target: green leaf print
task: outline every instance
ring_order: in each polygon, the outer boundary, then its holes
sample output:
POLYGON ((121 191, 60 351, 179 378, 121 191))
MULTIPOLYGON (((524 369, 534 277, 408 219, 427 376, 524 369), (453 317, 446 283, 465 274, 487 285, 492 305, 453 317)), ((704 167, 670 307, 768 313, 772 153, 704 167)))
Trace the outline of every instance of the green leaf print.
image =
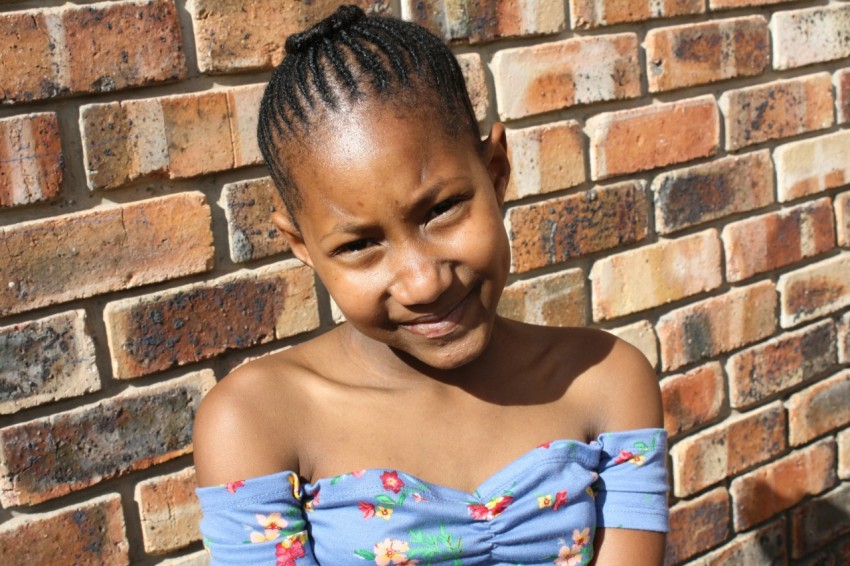
POLYGON ((393 507, 397 504, 396 501, 389 496, 382 494, 380 494, 375 497, 376 501, 387 507, 393 507))
POLYGON ((376 556, 375 554, 367 550, 359 549, 354 551, 355 555, 363 559, 372 561, 375 560, 376 556))

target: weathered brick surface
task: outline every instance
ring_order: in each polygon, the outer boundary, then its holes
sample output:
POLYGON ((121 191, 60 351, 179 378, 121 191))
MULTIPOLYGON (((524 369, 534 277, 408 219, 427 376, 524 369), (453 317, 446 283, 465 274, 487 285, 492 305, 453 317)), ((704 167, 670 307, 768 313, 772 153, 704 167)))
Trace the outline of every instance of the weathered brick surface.
POLYGON ((130 563, 128 542, 125 532, 125 525, 120 496, 116 494, 107 494, 76 505, 49 512, 30 515, 20 515, 0 525, 0 562, 6 566, 24 566, 57 564, 124 566, 130 563))
POLYGON ((287 251, 289 247, 281 232, 271 221, 272 212, 285 210, 285 206, 281 197, 270 177, 226 184, 222 189, 221 203, 224 207, 228 228, 230 255, 232 261, 239 263, 263 258, 287 251))
POLYGON ((739 8, 751 6, 764 6, 792 2, 797 0, 709 0, 709 6, 711 10, 717 10, 739 8))
POLYGON ((670 529, 666 541, 665 565, 679 564, 699 553, 716 546, 726 540, 730 532, 729 511, 729 496, 725 489, 719 488, 693 500, 679 502, 670 509, 670 529))
POLYGON ((58 119, 56 113, 48 112, 14 117, 0 120, 0 208, 10 207, 51 200, 59 195, 63 178, 64 161, 59 134, 58 119))
POLYGON ((798 262, 803 259, 824 253, 835 247, 835 234, 831 202, 828 197, 760 216, 751 217, 728 225, 723 229, 722 235, 725 252, 727 279, 732 282, 744 280, 754 275, 798 262))
POLYGON ((671 448, 674 494, 678 497, 686 497, 780 454, 786 447, 786 424, 785 413, 781 403, 775 403, 749 413, 732 417, 722 423, 682 440, 671 448))
POLYGON ((209 358, 230 349, 247 347, 290 336, 316 328, 319 324, 316 293, 311 270, 296 260, 289 260, 254 270, 244 270, 209 281, 171 289, 165 292, 111 302, 106 307, 104 313, 114 375, 118 378, 132 378, 209 358))
POLYGON ((199 524, 201 517, 200 507, 194 490, 197 486, 193 467, 178 472, 142 481, 136 486, 134 498, 138 506, 142 524, 142 532, 145 551, 150 554, 160 554, 184 547, 200 539, 199 524))
POLYGON ((837 242, 839 246, 850 247, 850 192, 845 192, 835 196, 834 204, 835 218, 837 237, 837 242))
POLYGON ((816 383, 790 397, 786 404, 788 410, 789 426, 789 437, 792 445, 800 445, 837 428, 847 425, 850 421, 850 370, 846 370, 830 378, 816 383))
POLYGON ((770 24, 773 41, 773 66, 777 69, 786 69, 843 58, 850 56, 850 36, 846 32, 850 27, 850 5, 843 3, 833 5, 777 12, 773 14, 770 24))
POLYGON ((819 494, 835 485, 835 444, 833 440, 827 439, 774 461, 732 481, 730 490, 733 500, 734 522, 736 531, 745 530, 795 505, 806 496, 819 494))
POLYGON ((700 0, 663 0, 659 2, 651 0, 633 0, 625 3, 620 0, 570 0, 570 14, 571 26, 575 29, 584 29, 630 22, 637 22, 652 19, 704 13, 704 2, 700 0))
POLYGON ((821 321, 807 327, 780 336, 732 355, 726 365, 729 382, 730 406, 739 409, 753 405, 770 396, 784 391, 806 381, 810 381, 834 367, 836 360, 836 336, 834 324, 830 321, 821 321))
POLYGON ((841 479, 846 480, 850 479, 850 427, 838 433, 836 437, 838 448, 838 475, 841 479))
POLYGON ((547 193, 576 186, 585 181, 583 137, 580 125, 574 121, 564 121, 528 128, 507 130, 508 148, 512 169, 506 195, 508 201, 532 195, 547 193))
POLYGON ((485 66, 479 53, 457 54, 457 59, 460 66, 475 114, 477 121, 483 121, 487 117, 489 106, 489 92, 485 74, 485 66))
POLYGON ((850 253, 841 255, 816 263, 784 275, 779 278, 777 288, 780 294, 781 324, 786 328, 842 309, 850 304, 850 253))
POLYGON ((729 156, 706 163, 667 172, 657 176, 652 182, 652 190, 655 196, 655 219, 656 229, 661 235, 737 213, 748 211, 769 205, 774 201, 773 167, 769 151, 765 150, 737 156, 729 156))
POLYGON ((174 558, 167 559, 157 563, 157 566, 210 566, 210 554, 204 550, 174 558))
POLYGON ((719 235, 713 229, 677 239, 664 240, 657 243, 606 257, 594 263, 590 273, 592 284, 592 304, 594 320, 605 320, 648 309, 716 288, 722 283, 719 235))
POLYGON ((510 285, 504 291, 498 309, 502 316, 534 324, 553 326, 583 326, 586 322, 586 296, 584 272, 580 269, 573 269, 530 279, 518 281, 510 285))
POLYGON ((0 241, 9 253, 0 259, 0 316, 25 311, 43 306, 174 278, 207 270, 211 267, 213 258, 210 210, 202 193, 189 192, 126 204, 11 225, 0 229, 0 241))
POLYGON ((689 566, 725 566, 730 565, 753 566, 765 564, 787 564, 786 520, 782 518, 777 521, 738 536, 729 543, 721 548, 691 562, 689 566))
POLYGON ((673 436, 696 428, 719 417, 725 401, 724 381, 723 370, 719 362, 711 362, 685 373, 666 377, 661 383, 661 388, 664 410, 664 424, 669 435, 673 436))
POLYGON ((792 554, 796 559, 850 532, 850 484, 845 484, 830 492, 805 503, 791 513, 792 554))
POLYGON ((30 505, 67 494, 132 471, 147 468, 191 451, 191 437, 194 414, 202 397, 216 383, 212 370, 203 371, 142 388, 130 388, 117 395, 96 403, 0 429, 0 502, 3 506, 30 505))
POLYGON ((653 326, 649 321, 643 320, 621 327, 610 329, 608 331, 639 349, 653 367, 657 367, 658 363, 658 343, 653 326))
POLYGON ((767 337, 773 333, 777 325, 774 311, 777 300, 776 290, 771 282, 767 281, 746 287, 733 289, 722 295, 701 301, 672 311, 660 317, 656 327, 661 347, 662 369, 667 371, 729 351, 767 337))
POLYGON ((5 103, 17 103, 72 94, 105 92, 183 78, 186 72, 177 8, 173 0, 103 2, 84 6, 65 5, 59 8, 10 12, 0 16, 0 59, 4 62, 0 72, 0 92, 5 103))
POLYGON ((835 133, 790 143, 777 147, 773 153, 777 176, 777 193, 779 202, 784 202, 844 185, 850 181, 850 130, 841 130, 835 133))
POLYGON ((628 34, 568 39, 558 42, 501 50, 493 57, 491 65, 494 77, 499 116, 503 121, 594 102, 633 98, 640 95, 640 68, 638 58, 638 43, 635 34, 628 34))
POLYGON ((836 92, 837 120, 838 124, 843 124, 850 123, 850 69, 841 69, 834 74, 833 81, 836 92))
POLYGON ((766 141, 788 137, 829 127, 834 123, 834 102, 830 75, 826 72, 813 75, 727 91, 718 100, 725 119, 725 142, 727 149, 736 150, 766 141))
POLYGON ((842 317, 838 327, 838 338, 837 342, 838 346, 838 361, 845 364, 850 363, 850 311, 842 317))
POLYGON ((590 140, 590 155, 591 179, 598 180, 674 164, 712 155, 717 151, 719 144, 719 114, 712 96, 703 97, 595 115, 587 121, 587 130, 590 140))
POLYGON ((762 15, 653 29, 647 33, 645 44, 648 69, 647 74, 650 93, 710 83, 731 78, 758 75, 769 66, 770 38, 766 19, 762 15))
POLYGON ((561 262, 569 259, 644 239, 647 233, 647 201, 642 183, 630 181, 605 187, 597 187, 578 194, 512 208, 507 212, 507 225, 512 247, 512 271, 520 272, 561 262))
POLYGON ((95 349, 93 341, 85 327, 85 311, 78 310, 0 328, 0 414, 14 413, 22 409, 61 399, 82 395, 100 389, 100 379, 95 360, 95 349))

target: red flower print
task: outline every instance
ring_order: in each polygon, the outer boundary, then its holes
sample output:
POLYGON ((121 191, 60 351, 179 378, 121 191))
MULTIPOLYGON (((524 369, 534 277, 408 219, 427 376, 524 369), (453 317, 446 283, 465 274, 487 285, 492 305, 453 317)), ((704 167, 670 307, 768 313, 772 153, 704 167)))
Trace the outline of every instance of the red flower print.
POLYGON ((497 516, 503 512, 513 501, 513 497, 509 495, 505 495, 494 499, 489 502, 486 506, 491 509, 491 512, 493 517, 497 516))
POLYGON ((467 505, 470 516, 475 520, 491 520, 499 515, 513 502, 514 498, 510 495, 496 496, 484 505, 475 503, 467 505))
POLYGON ((567 501, 567 490, 562 490, 556 493, 556 494, 554 503, 552 507, 553 511, 557 511, 559 507, 565 505, 567 501))
POLYGON ((491 518, 489 509, 485 505, 481 504, 468 504, 468 510, 471 517, 475 520, 487 520, 491 518))
POLYGON ((398 494, 405 484, 404 484, 403 480, 398 477, 398 472, 394 471, 385 471, 380 477, 384 489, 392 492, 398 494))
POLYGON ((288 548, 282 543, 278 544, 276 548, 276 566, 295 566, 295 560, 305 556, 305 552, 301 540, 293 540, 288 548))
POLYGON ((373 517, 375 514, 375 509, 373 504, 363 501, 361 501, 358 505, 359 510, 363 513, 363 518, 366 519, 373 517))
POLYGON ((615 464, 619 464, 630 460, 635 456, 632 452, 625 450, 621 450, 619 454, 614 461, 615 464))
POLYGON ((551 442, 552 441, 548 441, 537 446, 537 448, 546 448, 546 449, 550 448, 551 442))
POLYGON ((230 482, 226 484, 226 489, 229 493, 234 494, 238 488, 245 486, 245 482, 241 480, 233 482, 230 482))

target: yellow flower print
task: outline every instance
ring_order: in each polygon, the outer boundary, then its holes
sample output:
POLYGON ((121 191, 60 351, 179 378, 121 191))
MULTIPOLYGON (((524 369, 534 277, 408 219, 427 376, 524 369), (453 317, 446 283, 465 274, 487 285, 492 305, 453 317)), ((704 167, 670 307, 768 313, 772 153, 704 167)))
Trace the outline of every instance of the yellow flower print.
POLYGON ((280 536, 280 532, 288 525, 287 521, 283 519, 280 513, 276 512, 268 515, 257 514, 255 517, 260 526, 264 528, 263 532, 253 531, 249 534, 250 543, 260 543, 275 540, 280 536))
POLYGON ((375 506, 375 516, 382 518, 385 520, 389 520, 393 512, 393 508, 391 508, 380 506, 375 506))
POLYGON ((537 498, 538 504, 538 508, 541 509, 551 507, 553 503, 553 498, 551 494, 548 494, 537 498))

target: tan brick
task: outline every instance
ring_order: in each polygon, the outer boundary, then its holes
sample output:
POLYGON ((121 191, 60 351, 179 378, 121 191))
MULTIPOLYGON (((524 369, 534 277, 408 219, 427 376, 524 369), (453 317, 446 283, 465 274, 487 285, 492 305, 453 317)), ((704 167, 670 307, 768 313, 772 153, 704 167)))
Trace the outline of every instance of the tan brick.
POLYGON ((720 416, 725 400, 724 380, 722 366, 717 362, 711 362, 685 373, 668 377, 661 381, 661 388, 664 410, 664 421, 667 432, 672 436, 689 431, 715 419, 720 416))
POLYGON ((724 480, 760 463, 770 460, 786 449, 786 423, 784 410, 780 401, 749 413, 732 417, 720 424, 688 437, 671 448, 674 494, 678 497, 685 497, 724 480))
POLYGON ((739 409, 753 405, 768 397, 785 391, 799 384, 812 380, 832 368, 836 364, 835 327, 831 321, 821 321, 802 329, 784 334, 766 342, 739 352, 730 356, 726 366, 730 389, 730 403, 733 408, 739 409))
POLYGON ((231 260, 238 263, 264 258, 287 251, 289 247, 281 232, 271 221, 271 212, 286 210, 281 196, 270 177, 263 178, 226 184, 222 188, 221 204, 225 211, 228 229, 230 253, 231 260))
POLYGON ((227 99, 225 93, 211 93, 201 96, 194 95, 169 97, 160 101, 165 129, 165 138, 169 151, 169 175, 173 178, 182 178, 232 168, 234 164, 228 115, 227 99))
POLYGON ((792 2, 797 0, 709 0, 709 8, 712 10, 719 10, 739 8, 751 6, 764 6, 792 2))
POLYGON ((210 554, 205 549, 191 554, 181 556, 174 558, 170 558, 157 563, 157 566, 210 566, 210 554))
POLYGON ((845 124, 850 123, 850 69, 841 69, 834 74, 833 81, 836 92, 837 120, 838 124, 845 124))
POLYGON ((836 436, 838 448, 838 475, 841 479, 846 480, 850 479, 850 427, 838 433, 836 436))
POLYGON ((658 342, 652 324, 648 321, 643 320, 621 327, 606 330, 639 349, 647 359, 653 368, 657 368, 658 364, 658 342))
POLYGON ((703 0, 663 0, 659 2, 651 0, 634 0, 626 2, 619 0, 570 0, 570 14, 571 26, 575 29, 585 29, 622 23, 703 13, 705 9, 703 0))
POLYGON ((733 500, 734 522, 736 531, 743 531, 770 518, 795 505, 806 496, 819 494, 835 485, 835 442, 831 439, 827 439, 795 452, 733 480, 730 489, 733 500))
POLYGON ((289 260, 254 270, 243 270, 213 280, 170 289, 164 292, 111 302, 105 307, 104 314, 114 376, 119 379, 136 377, 209 358, 231 349, 240 349, 290 336, 316 328, 319 324, 316 293, 311 270, 296 260, 289 260))
POLYGON ((225 91, 230 122, 230 134, 233 147, 233 167, 239 167, 264 163, 257 141, 257 129, 260 103, 265 89, 265 84, 255 84, 230 88, 225 91))
POLYGON ((789 434, 791 445, 797 445, 804 444, 821 435, 850 423, 850 369, 824 380, 820 381, 793 395, 786 403, 789 416, 789 434))
POLYGON ((777 69, 786 69, 843 58, 850 56, 850 36, 845 31, 850 28, 850 5, 843 3, 833 5, 777 12, 773 14, 770 24, 773 43, 773 66, 777 69))
POLYGON ((193 542, 201 539, 199 524, 201 517, 200 507, 194 491, 197 486, 193 467, 178 472, 145 480, 136 485, 134 498, 139 508, 145 552, 149 554, 160 554, 185 547, 193 542))
POLYGON ((129 388, 115 396, 89 405, 0 429, 0 503, 4 506, 30 505, 71 493, 130 472, 146 468, 191 452, 191 437, 194 414, 201 399, 216 382, 212 370, 203 370, 186 376, 140 388, 129 388))
POLYGON ((500 50, 492 59, 491 67, 494 77, 498 111, 503 121, 594 102, 634 98, 640 96, 640 73, 637 36, 630 34, 577 38, 525 47, 500 50))
POLYGON ((741 281, 757 274, 773 270, 828 251, 835 247, 835 234, 831 202, 829 198, 822 198, 814 201, 747 219, 727 225, 723 230, 722 235, 725 253, 727 279, 731 282, 741 281))
POLYGON ((672 103, 655 104, 634 109, 605 113, 594 116, 587 121, 587 130, 590 140, 591 179, 598 180, 675 164, 715 154, 719 146, 719 114, 712 96, 704 96, 672 103))
POLYGON ((125 525, 120 496, 116 494, 107 494, 75 505, 48 512, 28 515, 19 515, 0 525, 0 562, 6 566, 25 566, 55 564, 86 564, 108 566, 124 566, 130 563, 128 542, 125 532, 125 525))
POLYGON ((786 328, 843 309, 850 304, 850 254, 847 253, 813 264, 781 276, 776 286, 780 294, 781 324, 786 328))
POLYGON ((506 222, 512 249, 512 271, 521 272, 561 262, 576 257, 642 240, 647 236, 647 200, 642 182, 630 181, 604 187, 597 187, 581 193, 552 199, 533 204, 514 207, 508 210, 506 222))
POLYGON ((670 531, 667 536, 666 541, 665 564, 680 564, 695 555, 718 545, 727 539, 730 532, 729 509, 729 496, 724 488, 718 488, 700 497, 689 501, 680 501, 670 509, 670 531))
POLYGON ((850 363, 850 311, 842 317, 838 326, 838 337, 837 341, 838 347, 838 361, 845 364, 850 363))
POLYGON ((498 309, 499 315, 529 323, 551 326, 583 326, 586 322, 586 296, 584 272, 580 269, 573 269, 515 282, 504 289, 498 309))
POLYGON ((768 149, 739 156, 729 156, 705 163, 660 174, 653 180, 652 189, 655 196, 655 220, 657 233, 665 234, 737 213, 748 211, 769 205, 774 201, 773 192, 774 187, 772 163, 768 149))
POLYGON ((12 117, 0 120, 0 208, 16 206, 51 200, 59 195, 63 178, 64 161, 59 134, 58 118, 55 113, 49 112, 12 117))
POLYGON ((771 335, 777 327, 775 312, 777 299, 776 290, 771 282, 765 281, 746 287, 733 289, 722 295, 708 299, 674 310, 660 317, 656 327, 661 347, 662 370, 674 370, 684 365, 713 357, 721 353, 736 349, 771 335))
POLYGON ((839 246, 846 247, 850 247, 850 191, 835 195, 834 205, 837 236, 837 242, 839 246))
POLYGON ((729 543, 721 548, 691 562, 689 566, 721 566, 734 565, 787 564, 786 519, 782 517, 780 519, 762 527, 738 536, 729 543))
POLYGON ((462 72, 476 118, 479 122, 485 120, 488 114, 489 106, 489 90, 487 84, 485 73, 485 64, 482 62, 480 54, 476 53, 459 54, 456 57, 462 72))
POLYGON ((725 143, 727 149, 736 150, 770 140, 788 137, 829 127, 834 123, 834 102, 830 75, 827 72, 728 91, 720 97, 719 104, 725 119, 725 143))
POLYGON ((11 414, 26 408, 99 390, 100 378, 96 365, 94 344, 85 327, 85 311, 76 310, 0 328, 0 414, 11 414))
POLYGON ((506 194, 506 200, 510 201, 532 195, 543 194, 568 188, 581 184, 585 181, 583 134, 580 125, 574 121, 562 121, 534 127, 507 130, 508 151, 512 167, 511 175, 506 194))
POLYGON ((850 532, 850 515, 847 511, 850 507, 850 484, 845 484, 826 494, 806 502, 791 513, 791 521, 792 555, 797 558, 823 546, 850 532))
POLYGON ((9 253, 0 259, 0 316, 112 291, 130 288, 205 271, 212 267, 213 255, 210 210, 202 193, 189 192, 12 225, 0 229, 0 241, 9 253))
POLYGON ((726 79, 758 75, 769 66, 770 38, 766 19, 760 15, 654 29, 647 33, 645 44, 647 61, 647 77, 650 92, 657 92, 715 82, 726 79))
POLYGON ((591 270, 593 319, 597 321, 610 319, 655 307, 716 288, 722 284, 720 248, 720 239, 715 229, 676 239, 667 240, 603 258, 595 262, 591 270))
POLYGON ((782 145, 776 148, 773 155, 777 174, 777 194, 780 202, 785 202, 844 185, 850 181, 850 130, 840 130, 834 133, 782 145))

